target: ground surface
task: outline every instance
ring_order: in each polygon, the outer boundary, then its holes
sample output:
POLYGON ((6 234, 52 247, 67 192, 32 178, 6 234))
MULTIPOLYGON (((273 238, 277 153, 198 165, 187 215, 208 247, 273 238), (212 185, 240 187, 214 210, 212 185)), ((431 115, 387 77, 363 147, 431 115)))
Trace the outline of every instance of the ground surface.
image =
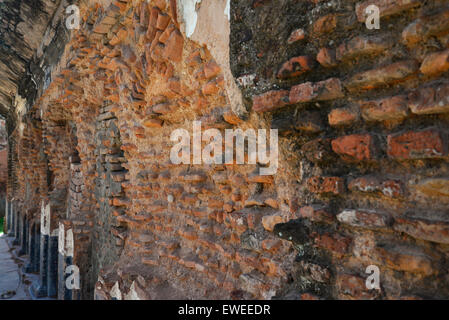
POLYGON ((15 292, 15 294, 8 299, 12 300, 26 300, 30 299, 27 293, 28 292, 26 284, 22 283, 18 265, 15 260, 8 244, 6 235, 0 235, 0 295, 1 295, 0 299, 4 299, 9 297, 11 295, 7 292, 15 292))

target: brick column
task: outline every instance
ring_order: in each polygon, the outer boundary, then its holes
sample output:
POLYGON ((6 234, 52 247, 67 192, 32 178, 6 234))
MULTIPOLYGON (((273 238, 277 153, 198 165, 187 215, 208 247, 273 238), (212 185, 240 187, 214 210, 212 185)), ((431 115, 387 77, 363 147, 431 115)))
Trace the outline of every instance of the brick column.
POLYGON ((25 215, 25 213, 23 217, 21 217, 20 240, 20 249, 18 253, 19 256, 25 255, 27 254, 28 236, 27 238, 28 232, 28 221, 25 215))
POLYGON ((13 212, 14 216, 14 238, 13 245, 19 245, 20 241, 20 215, 16 208, 13 212))
POLYGON ((49 239, 48 250, 48 276, 47 280, 48 282, 47 286, 48 290, 48 297, 57 297, 58 281, 58 229, 56 229, 51 232, 49 239))
POLYGON ((48 203, 45 207, 44 201, 42 201, 41 214, 41 226, 40 249, 40 260, 39 267, 40 265, 39 280, 33 284, 32 289, 33 292, 36 297, 43 297, 47 296, 48 292, 48 255, 49 249, 50 227, 50 206, 48 203))
MULTIPOLYGON (((72 274, 73 270, 69 267, 73 266, 73 234, 71 221, 64 220, 66 221, 61 222, 59 228, 59 235, 58 250, 59 254, 58 273, 58 300, 73 300, 75 295, 74 294, 75 290, 80 289, 75 287, 71 287, 72 282, 69 278, 72 274)), ((78 281, 77 283, 78 287, 79 285, 78 281)), ((80 275, 75 275, 78 277, 80 275)))
POLYGON ((27 266, 25 268, 25 272, 28 273, 33 273, 39 271, 39 249, 40 235, 37 229, 37 224, 32 224, 34 225, 30 228, 29 239, 29 262, 27 266))
POLYGON ((10 204, 8 201, 9 220, 8 232, 8 236, 14 237, 14 220, 13 207, 13 203, 11 200, 10 204))
POLYGON ((4 230, 3 230, 5 234, 9 234, 10 223, 10 219, 8 207, 8 201, 6 196, 5 198, 5 209, 4 226, 4 230))

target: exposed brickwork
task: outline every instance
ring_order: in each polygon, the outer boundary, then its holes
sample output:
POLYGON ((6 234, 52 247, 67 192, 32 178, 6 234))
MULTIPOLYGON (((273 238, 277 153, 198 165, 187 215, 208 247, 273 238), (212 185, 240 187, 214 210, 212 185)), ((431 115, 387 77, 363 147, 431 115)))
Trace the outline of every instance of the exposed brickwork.
POLYGON ((447 298, 446 282, 435 278, 445 277, 444 267, 446 251, 443 244, 447 238, 447 143, 447 56, 449 27, 447 23, 448 7, 444 1, 427 2, 378 0, 374 1, 344 1, 338 5, 322 1, 309 1, 301 4, 290 1, 277 1, 276 6, 268 4, 250 13, 244 5, 236 6, 235 13, 245 22, 236 21, 238 28, 254 35, 250 40, 243 41, 236 36, 230 41, 236 48, 243 47, 231 62, 236 77, 253 72, 258 80, 256 87, 242 88, 244 95, 255 102, 272 89, 283 97, 289 91, 289 99, 271 99, 269 108, 256 110, 281 132, 286 171, 293 173, 276 179, 291 213, 298 218, 273 227, 280 237, 291 241, 304 251, 298 253, 298 268, 309 285, 300 280, 284 287, 280 296, 294 297, 298 289, 306 295, 350 299, 415 299, 439 296, 447 298), (278 78, 277 71, 297 56, 313 56, 317 62, 311 70, 296 74, 294 78, 278 78), (384 280, 379 291, 365 289, 366 267, 372 264, 378 266, 384 280), (380 8, 380 29, 368 30, 365 25, 365 9, 373 4, 380 8), (284 15, 297 10, 305 13, 292 24, 277 20, 268 13, 274 10, 284 15), (304 131, 294 124, 314 113, 320 130, 304 131), (320 266, 330 267, 330 278, 317 277, 309 266, 318 262, 320 266), (278 26, 276 35, 264 30, 263 25, 278 26), (268 48, 276 43, 275 53, 268 48))
MULTIPOLYGON (((114 0, 106 5, 92 1, 80 2, 82 19, 80 29, 72 31, 58 44, 59 56, 41 60, 48 72, 38 85, 36 97, 27 97, 28 106, 18 100, 9 117, 7 190, 16 218, 40 231, 46 206, 50 209, 49 233, 54 237, 60 227, 73 231, 73 263, 81 268, 81 291, 71 293, 71 298, 100 299, 238 299, 364 299, 449 298, 447 270, 449 229, 447 206, 449 201, 448 131, 448 73, 449 27, 446 1, 383 0, 363 1, 231 1, 229 58, 231 71, 212 47, 187 36, 178 1, 134 1, 114 0), (202 129, 217 129, 224 135, 225 129, 279 129, 279 169, 275 175, 259 175, 259 165, 237 165, 173 164, 170 160, 171 134, 176 128, 191 131, 194 120, 202 121, 202 129), (381 7, 381 30, 366 29, 364 8, 373 3, 381 7), (365 285, 366 266, 377 265, 381 272, 381 290, 368 290, 365 285), (238 82, 238 92, 229 89, 238 82), (241 105, 234 104, 242 93, 241 105)), ((16 237, 23 239, 23 231, 12 230, 16 237)))

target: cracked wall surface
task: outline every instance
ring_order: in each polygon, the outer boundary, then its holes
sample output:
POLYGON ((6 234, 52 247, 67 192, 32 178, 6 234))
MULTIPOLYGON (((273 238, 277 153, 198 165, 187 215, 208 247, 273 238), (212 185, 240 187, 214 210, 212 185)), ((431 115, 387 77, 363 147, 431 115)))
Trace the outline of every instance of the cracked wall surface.
POLYGON ((0 7, 0 114, 6 118, 7 146, 1 156, 7 158, 7 188, 6 229, 29 260, 28 272, 39 273, 39 281, 33 285, 34 295, 73 299, 409 299, 448 298, 449 190, 448 162, 449 66, 449 7, 446 0, 431 1, 217 0, 186 1, 174 0, 46 1, 2 1, 0 7), (224 135, 226 129, 277 129, 279 133, 279 167, 275 175, 260 175, 261 164, 175 164, 170 161, 171 133, 178 128, 191 132, 195 121, 202 122, 202 129, 216 129, 224 135), (380 29, 367 30, 364 11, 370 3, 380 7, 380 29), (65 8, 74 3, 80 10, 80 29, 67 30, 65 8), (380 290, 366 289, 367 266, 378 266, 381 276, 380 290), (80 269, 80 288, 64 287, 66 267, 73 265, 80 269))

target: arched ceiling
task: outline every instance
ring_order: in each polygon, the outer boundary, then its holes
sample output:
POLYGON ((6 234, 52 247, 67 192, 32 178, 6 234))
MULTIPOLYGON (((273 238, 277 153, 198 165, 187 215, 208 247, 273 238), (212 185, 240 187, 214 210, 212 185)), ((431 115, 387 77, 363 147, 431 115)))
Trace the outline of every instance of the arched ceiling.
POLYGON ((20 82, 27 74, 27 68, 30 62, 33 58, 41 43, 48 25, 60 4, 61 0, 0 0, 0 115, 6 116, 10 109, 13 103, 13 99, 20 82))

